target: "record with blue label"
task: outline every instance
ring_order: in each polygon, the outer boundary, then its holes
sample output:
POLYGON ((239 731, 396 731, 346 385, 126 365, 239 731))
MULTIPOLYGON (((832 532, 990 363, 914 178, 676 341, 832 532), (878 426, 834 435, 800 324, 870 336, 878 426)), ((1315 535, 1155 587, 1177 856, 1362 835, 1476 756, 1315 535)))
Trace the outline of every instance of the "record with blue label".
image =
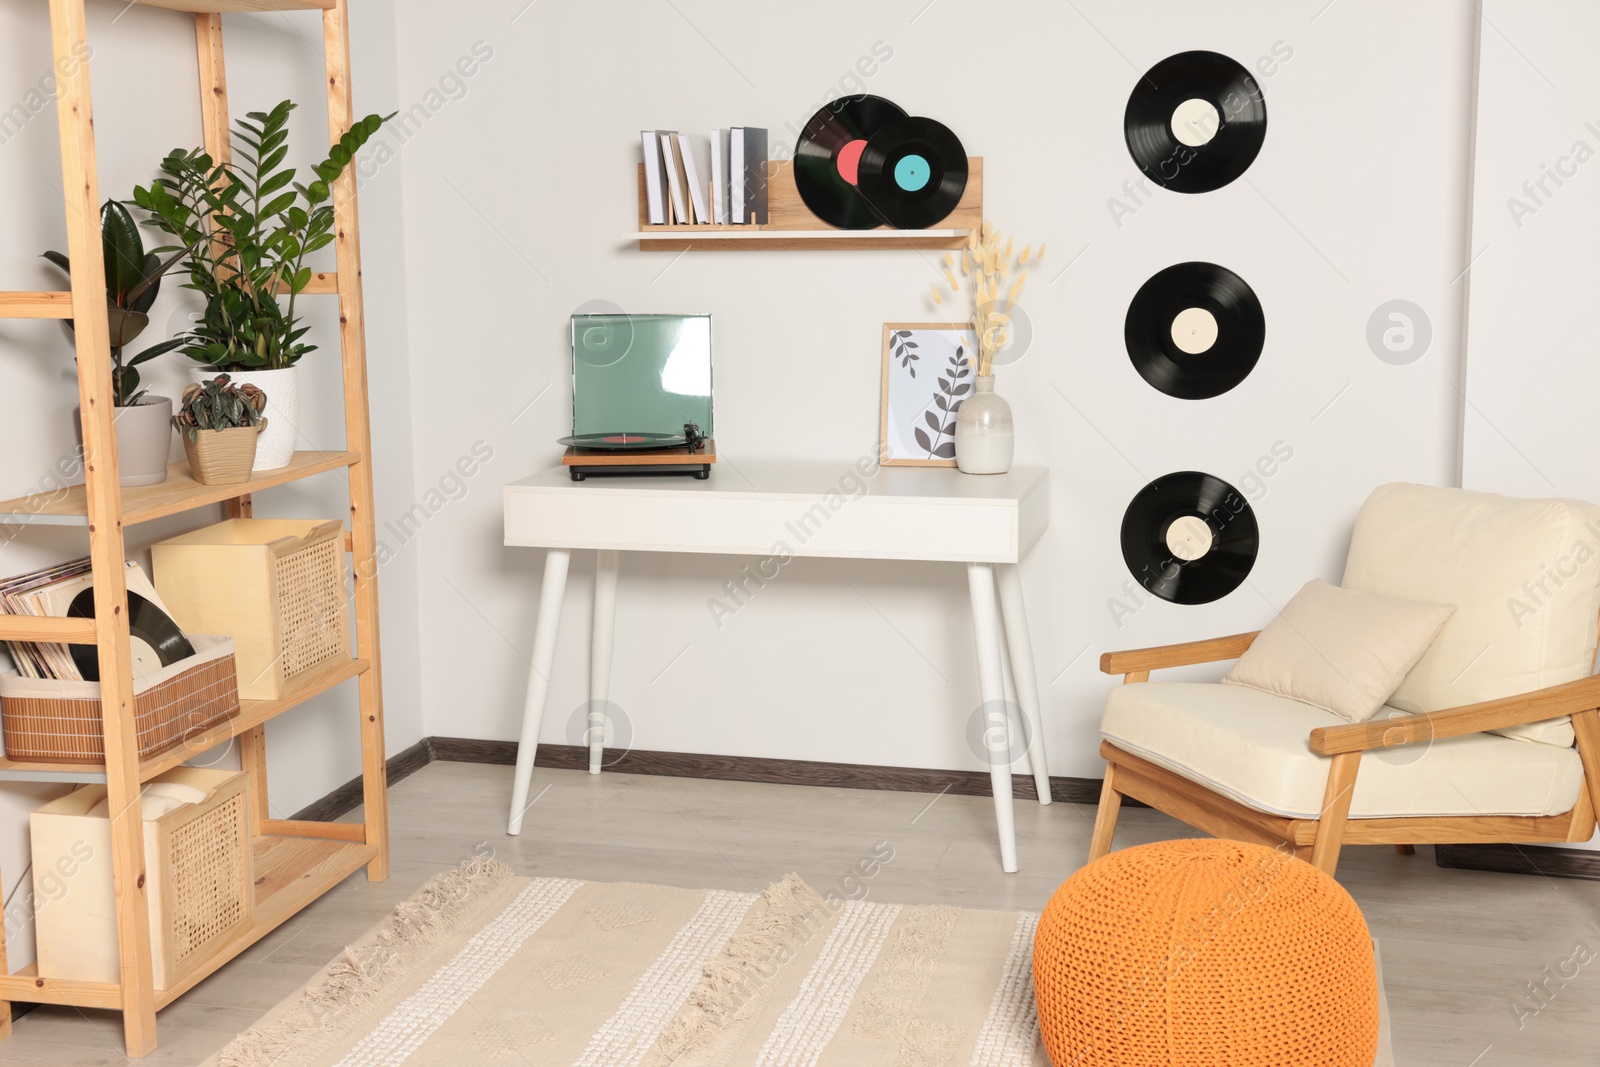
POLYGON ((930 227, 946 218, 957 206, 965 189, 968 176, 968 160, 962 143, 948 127, 926 117, 907 117, 886 123, 869 138, 859 160, 857 188, 875 215, 895 229, 920 229, 930 227))

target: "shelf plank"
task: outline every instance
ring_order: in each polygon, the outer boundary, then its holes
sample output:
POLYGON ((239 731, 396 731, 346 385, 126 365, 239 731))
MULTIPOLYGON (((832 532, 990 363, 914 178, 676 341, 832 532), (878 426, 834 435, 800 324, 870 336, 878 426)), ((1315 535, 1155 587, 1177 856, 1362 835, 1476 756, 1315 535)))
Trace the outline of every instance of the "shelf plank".
POLYGON ((156 1008, 164 1008, 294 915, 360 869, 378 855, 378 846, 307 838, 263 836, 254 840, 254 859, 256 878, 256 897, 252 923, 222 945, 208 959, 176 985, 156 993, 156 1008))
MULTIPOLYGON (((147 781, 229 740, 246 732, 368 670, 371 663, 365 659, 336 660, 307 674, 290 692, 276 700, 244 700, 238 717, 194 735, 186 744, 140 762, 140 781, 147 781)), ((103 764, 15 761, 0 757, 0 780, 67 782, 105 782, 103 764)))
POLYGON ((72 292, 0 292, 0 318, 68 319, 72 317, 72 292))
MULTIPOLYGON (((302 289, 300 295, 314 294, 319 295, 338 295, 338 277, 336 272, 318 272, 313 274, 306 287, 302 289)), ((276 292, 283 293, 290 291, 287 283, 280 282, 276 288, 276 292)))
POLYGON ((723 226, 650 225, 643 162, 637 164, 638 232, 628 239, 637 241, 640 251, 680 251, 696 248, 708 251, 771 251, 888 249, 951 250, 964 247, 972 230, 982 227, 984 170, 982 157, 968 157, 968 180, 956 207, 940 222, 945 228, 902 231, 884 228, 853 230, 835 228, 812 213, 798 192, 791 160, 768 161, 768 221, 765 225, 723 226))
POLYGON ((326 10, 334 7, 337 0, 131 0, 139 5, 174 11, 197 14, 326 10))
MULTIPOLYGON (((301 451, 287 467, 255 473, 247 482, 208 486, 194 481, 186 461, 169 465, 167 481, 156 485, 121 488, 122 521, 125 527, 229 500, 358 463, 361 458, 360 453, 301 451)), ((50 493, 40 493, 0 502, 0 524, 87 525, 84 486, 80 485, 50 493)))
POLYGON ((43 978, 38 977, 36 965, 29 964, 14 974, 0 977, 0 1001, 44 1004, 71 1005, 80 1007, 116 1010, 122 1007, 122 988, 118 984, 43 978))
POLYGON ((24 642, 75 643, 95 643, 98 635, 94 619, 0 615, 0 640, 24 642))

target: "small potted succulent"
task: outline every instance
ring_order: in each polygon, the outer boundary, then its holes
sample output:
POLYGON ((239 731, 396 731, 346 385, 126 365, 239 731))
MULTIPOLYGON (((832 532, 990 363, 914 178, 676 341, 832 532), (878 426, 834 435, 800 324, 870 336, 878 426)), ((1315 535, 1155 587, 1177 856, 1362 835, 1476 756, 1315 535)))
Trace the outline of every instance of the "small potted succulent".
POLYGON ((266 428, 267 420, 263 415, 267 401, 266 393, 253 384, 234 385, 227 374, 222 374, 209 381, 189 385, 183 393, 178 414, 172 417, 172 423, 182 436, 192 475, 200 484, 231 484, 248 481, 255 460, 258 435, 266 428))

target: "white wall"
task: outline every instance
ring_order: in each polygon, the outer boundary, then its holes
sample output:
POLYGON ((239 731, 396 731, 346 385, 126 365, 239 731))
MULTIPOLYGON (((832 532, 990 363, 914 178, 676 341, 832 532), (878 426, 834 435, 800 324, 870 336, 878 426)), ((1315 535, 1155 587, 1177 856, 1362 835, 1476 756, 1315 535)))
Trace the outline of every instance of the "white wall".
MULTIPOLYGON (((1096 725, 1107 681, 1094 670, 1099 651, 1256 628, 1309 577, 1337 577, 1354 509, 1374 485, 1395 479, 1448 484, 1456 479, 1461 308, 1472 8, 1448 1, 1183 4, 826 0, 806 8, 733 2, 444 5, 408 0, 399 5, 401 101, 434 101, 427 124, 404 147, 417 484, 426 487, 481 440, 495 452, 459 499, 437 509, 418 539, 426 732, 488 738, 516 737, 542 554, 500 548, 499 485, 555 463, 569 419, 567 315, 598 298, 632 311, 711 311, 716 317, 717 435, 724 462, 785 457, 849 462, 875 448, 881 323, 929 319, 935 253, 641 253, 633 246, 637 130, 766 124, 782 143, 843 81, 876 48, 892 50, 865 88, 948 123, 986 164, 986 216, 1024 241, 1048 240, 1050 253, 1023 301, 1037 331, 1032 351, 999 377, 1019 425, 1018 462, 1052 469, 1053 526, 1023 568, 1045 693, 1053 774, 1098 775, 1096 725), (1208 47, 1253 64, 1276 48, 1293 52, 1264 76, 1270 132, 1247 179, 1205 196, 1125 194, 1137 172, 1122 143, 1122 109, 1139 73, 1171 52, 1208 47), (1183 468, 1211 471, 1251 490, 1262 529, 1262 556, 1246 587, 1205 608, 1148 602, 1115 625, 1110 605, 1128 578, 1116 544, 1123 507, 1152 477, 1183 468), (1183 259, 1212 259, 1244 275, 1264 302, 1269 342, 1255 374, 1213 401, 1184 402, 1153 392, 1131 369, 1120 338, 1127 301, 1149 274, 1183 259), (1379 361, 1364 341, 1368 314, 1391 298, 1416 302, 1433 321, 1432 349, 1405 367, 1379 361), (1280 441, 1294 454, 1254 489, 1243 478, 1280 441), (463 79, 449 73, 478 44, 493 54, 463 79)), ((743 560, 651 557, 624 560, 613 698, 631 717, 635 747, 944 768, 977 767, 962 730, 977 701, 964 582, 958 568, 799 561, 719 630, 706 606, 743 560)), ((590 563, 576 564, 542 741, 572 742, 568 719, 585 698, 590 563)))
POLYGON ((1600 78, 1587 47, 1600 33, 1600 8, 1576 0, 1531 4, 1489 0, 1484 8, 1476 145, 1468 367, 1465 382, 1463 484, 1469 488, 1525 496, 1559 496, 1600 501, 1600 473, 1587 432, 1600 384, 1593 325, 1594 295, 1600 288, 1600 266, 1592 243, 1600 223, 1600 78))
MULTIPOLYGON (((166 150, 201 142, 193 24, 190 17, 102 0, 88 4, 101 197, 129 198, 134 184, 148 184, 166 150)), ((0 6, 0 111, 20 102, 35 115, 24 125, 0 125, 0 200, 7 205, 0 235, 0 289, 61 289, 61 277, 36 256, 45 249, 65 249, 55 108, 43 99, 28 96, 50 72, 50 37, 45 5, 0 6)), ((410 398, 399 168, 370 165, 362 193, 375 443, 379 514, 398 514, 411 504, 410 398)), ((0 394, 7 402, 0 438, 0 499, 32 491, 59 458, 73 455, 76 390, 71 349, 56 323, 0 321, 0 394)), ((229 17, 225 22, 231 103, 237 112, 266 109, 286 96, 300 101, 293 157, 309 163, 327 148, 320 19, 313 15, 229 17)), ((275 814, 292 812, 360 773, 353 684, 269 726, 272 760, 271 803, 275 814)), ((381 571, 390 752, 422 737, 417 660, 415 557, 401 556, 381 571)), ((315 316, 314 336, 325 349, 306 358, 304 447, 339 448, 343 431, 338 385, 336 311, 328 297, 315 316)), ((353 78, 358 109, 391 111, 396 96, 393 11, 372 3, 355 12, 353 78)), ((8 897, 22 879, 27 860, 26 813, 61 787, 0 784, 0 883, 8 897)), ((82 531, 33 530, 0 547, 0 572, 11 574, 87 551, 82 531)), ((259 515, 340 516, 346 513, 343 486, 332 476, 258 497, 259 515)), ((137 558, 148 543, 218 519, 215 508, 129 530, 130 550, 137 558)), ((169 337, 187 311, 174 275, 152 313, 153 326, 141 343, 169 337)), ((157 392, 176 396, 185 381, 185 361, 175 355, 148 365, 147 380, 157 392)), ((12 964, 29 961, 32 945, 25 916, 10 922, 12 964)), ((27 888, 12 898, 12 908, 26 911, 27 888)), ((219 750, 208 758, 228 760, 234 755, 219 750)))

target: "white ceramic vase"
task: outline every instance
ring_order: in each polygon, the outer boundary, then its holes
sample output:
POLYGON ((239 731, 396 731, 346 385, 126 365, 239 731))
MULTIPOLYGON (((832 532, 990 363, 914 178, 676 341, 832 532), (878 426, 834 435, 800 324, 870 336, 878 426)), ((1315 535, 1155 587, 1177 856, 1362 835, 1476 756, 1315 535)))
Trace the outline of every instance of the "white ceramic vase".
POLYGON ((992 374, 975 378, 975 392, 962 403, 958 411, 955 434, 956 461, 960 471, 970 474, 998 474, 1008 472, 1012 462, 1014 449, 1014 435, 1012 411, 1008 402, 994 392, 994 378, 992 374))
MULTIPOLYGON (((298 370, 294 367, 274 370, 229 371, 231 383, 238 385, 253 384, 266 394, 265 415, 267 427, 257 438, 253 471, 268 471, 288 466, 292 461, 298 436, 300 414, 298 370)), ((212 381, 220 372, 209 366, 197 366, 190 369, 191 380, 195 382, 212 381)))

